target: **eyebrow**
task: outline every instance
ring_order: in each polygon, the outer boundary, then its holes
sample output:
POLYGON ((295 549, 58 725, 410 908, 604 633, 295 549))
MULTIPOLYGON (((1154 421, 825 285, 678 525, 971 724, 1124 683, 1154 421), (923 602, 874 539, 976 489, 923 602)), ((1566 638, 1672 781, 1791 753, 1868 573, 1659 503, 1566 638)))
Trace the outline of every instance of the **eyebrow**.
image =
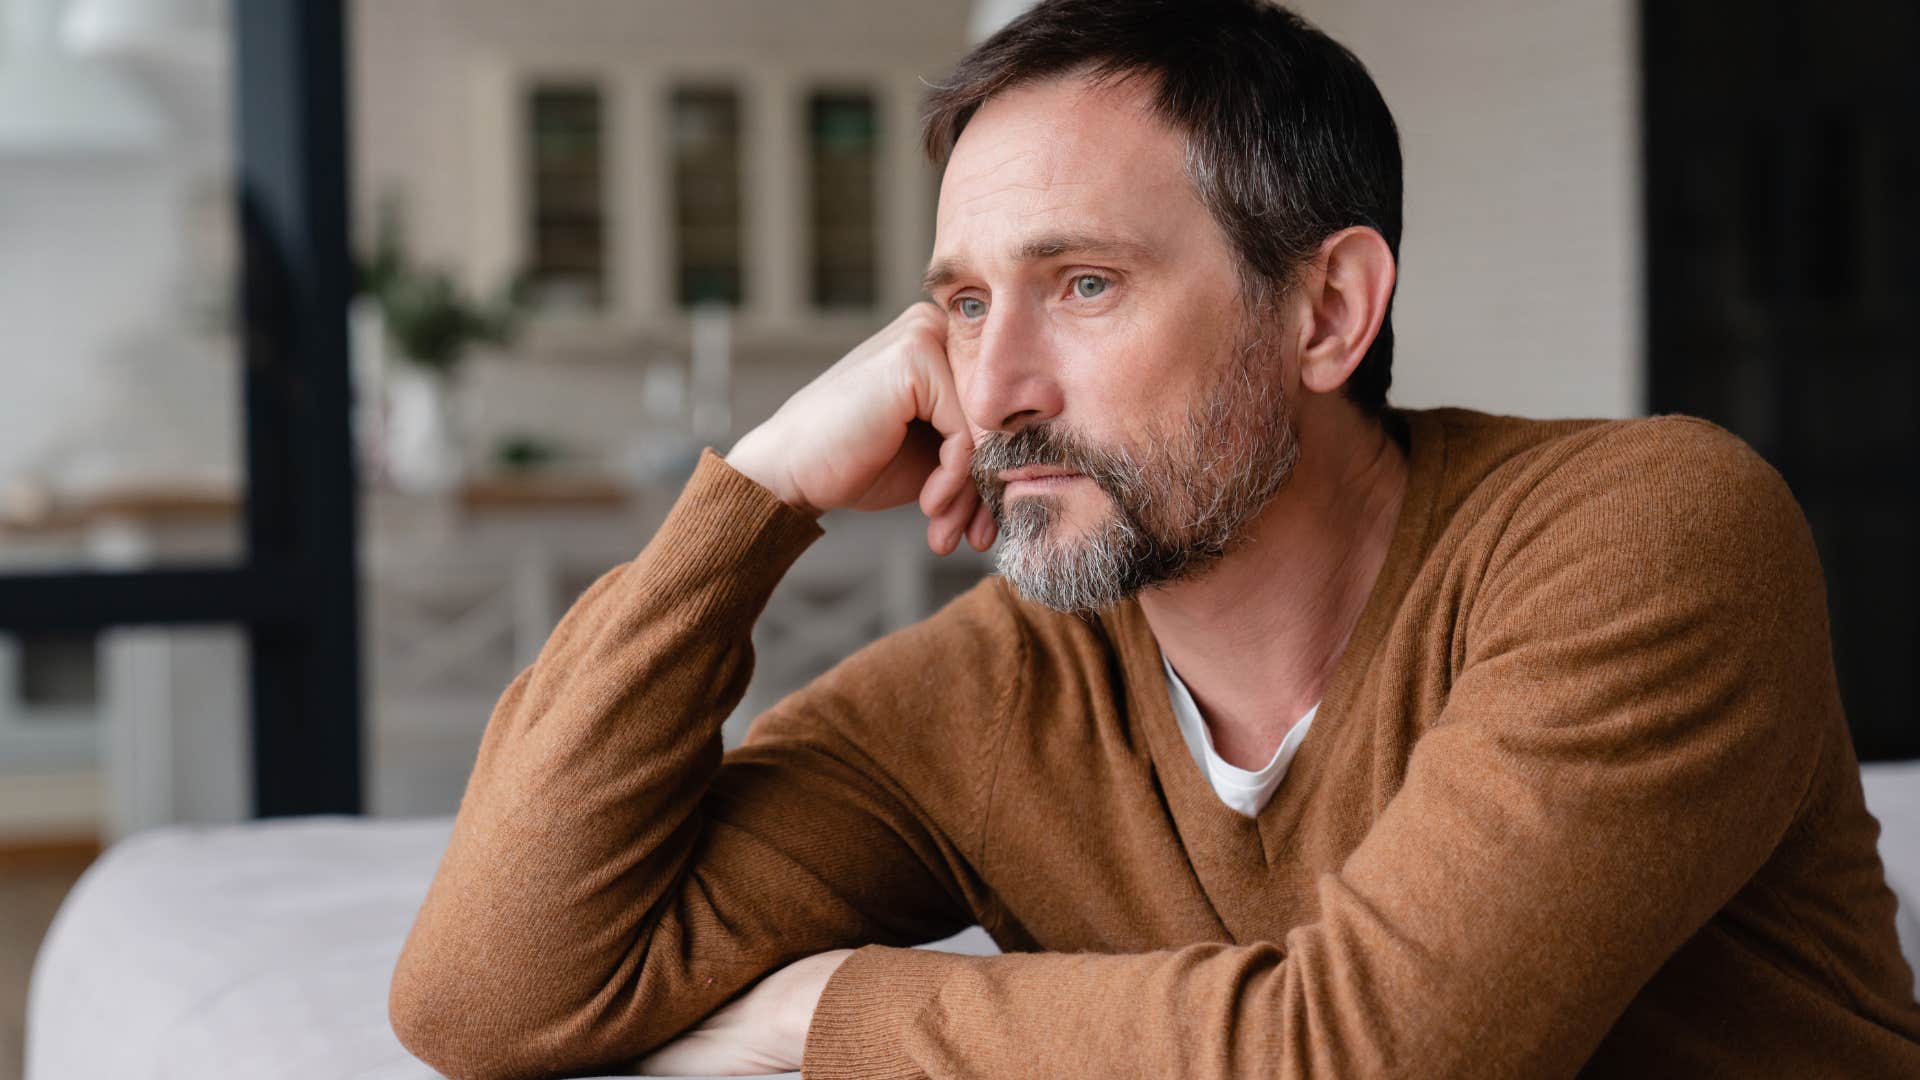
MULTIPOLYGON (((1143 260, 1151 253, 1148 246, 1138 241, 1115 235, 1090 232, 1066 232, 1038 236, 1023 242, 1015 253, 1019 261, 1034 261, 1072 254, 1125 257, 1143 260)), ((957 256, 934 259, 922 280, 922 290, 929 295, 968 273, 967 263, 957 256)))

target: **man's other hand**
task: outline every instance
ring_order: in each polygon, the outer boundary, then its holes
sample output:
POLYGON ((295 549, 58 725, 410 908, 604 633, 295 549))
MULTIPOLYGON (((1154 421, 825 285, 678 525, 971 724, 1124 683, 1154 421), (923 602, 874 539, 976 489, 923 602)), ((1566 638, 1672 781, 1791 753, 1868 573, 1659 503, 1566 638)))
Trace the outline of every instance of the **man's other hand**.
POLYGON ((916 500, 929 521, 928 544, 938 555, 952 552, 964 538, 982 552, 994 541, 995 521, 983 505, 968 472, 974 433, 961 407, 946 354, 946 315, 929 301, 915 304, 796 393, 774 415, 740 439, 725 457, 729 464, 798 509, 815 516, 832 509, 881 510, 916 500))
POLYGON ((809 956, 771 973, 689 1031, 637 1061, 637 1072, 653 1075, 731 1076, 776 1073, 800 1069, 807 1035, 815 1008, 829 979, 853 949, 837 949, 809 956))

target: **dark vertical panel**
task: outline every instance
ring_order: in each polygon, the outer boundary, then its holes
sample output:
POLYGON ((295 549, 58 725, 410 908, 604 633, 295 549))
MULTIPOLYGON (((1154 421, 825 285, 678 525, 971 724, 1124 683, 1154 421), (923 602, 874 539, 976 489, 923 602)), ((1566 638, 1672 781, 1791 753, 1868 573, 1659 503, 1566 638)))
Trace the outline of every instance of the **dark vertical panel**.
POLYGON ((1747 439, 1782 473, 1807 513, 1826 573, 1836 664, 1857 750, 1864 759, 1920 756, 1915 654, 1920 645, 1914 554, 1920 546, 1920 465, 1915 436, 1920 346, 1911 326, 1920 306, 1920 139, 1920 7, 1909 0, 1761 0, 1735 8, 1710 0, 1663 0, 1641 4, 1650 409, 1706 416, 1747 439))
POLYGON ((531 208, 528 239, 532 257, 531 275, 537 304, 562 310, 604 307, 607 288, 607 203, 605 191, 606 126, 603 93, 591 83, 550 83, 532 86, 524 104, 531 208))
POLYGON ((254 566, 272 569, 293 616, 254 624, 251 640, 255 807, 259 816, 361 811, 361 683, 357 650, 356 505, 350 430, 347 306, 350 290, 343 3, 339 0, 246 0, 234 3, 245 340, 249 557, 254 566))
POLYGON ((691 85, 675 89, 668 102, 671 139, 676 270, 679 304, 689 307, 709 303, 737 306, 743 301, 747 275, 744 263, 744 212, 740 96, 733 87, 691 85))
POLYGON ((812 300, 818 308, 871 308, 878 294, 878 106, 873 93, 852 91, 816 92, 808 98, 809 218, 812 259, 812 300))

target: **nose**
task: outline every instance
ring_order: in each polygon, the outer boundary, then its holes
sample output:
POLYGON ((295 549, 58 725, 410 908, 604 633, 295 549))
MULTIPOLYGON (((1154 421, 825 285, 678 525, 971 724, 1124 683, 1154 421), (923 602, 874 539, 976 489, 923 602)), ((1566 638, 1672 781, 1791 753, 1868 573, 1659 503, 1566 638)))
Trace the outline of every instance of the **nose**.
POLYGON ((994 305, 987 316, 960 390, 962 406, 971 421, 982 430, 1010 431, 1044 422, 1060 414, 1063 407, 1063 391, 1055 375, 1057 365, 1038 313, 1018 301, 994 305))

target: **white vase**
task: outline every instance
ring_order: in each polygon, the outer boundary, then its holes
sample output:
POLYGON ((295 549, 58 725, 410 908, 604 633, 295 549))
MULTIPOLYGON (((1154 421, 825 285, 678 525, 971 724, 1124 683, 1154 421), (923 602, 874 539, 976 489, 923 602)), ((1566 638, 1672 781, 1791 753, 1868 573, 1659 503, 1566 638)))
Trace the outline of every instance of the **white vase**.
POLYGON ((443 494, 455 488, 462 479, 463 459, 458 438, 454 377, 402 361, 391 365, 387 373, 386 462, 388 476, 396 490, 414 494, 443 494))
POLYGON ((377 301, 364 292, 354 298, 349 307, 350 374, 352 385, 352 429, 362 483, 374 487, 389 487, 386 457, 386 419, 390 405, 386 387, 387 347, 385 321, 377 301))

